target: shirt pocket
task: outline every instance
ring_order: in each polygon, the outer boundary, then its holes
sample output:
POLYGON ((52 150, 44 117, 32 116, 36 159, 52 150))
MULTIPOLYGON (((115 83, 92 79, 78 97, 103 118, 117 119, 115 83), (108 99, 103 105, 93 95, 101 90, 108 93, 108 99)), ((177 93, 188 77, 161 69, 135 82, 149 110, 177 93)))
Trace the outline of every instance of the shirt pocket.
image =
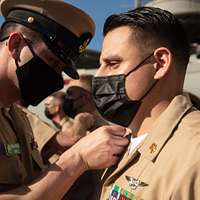
POLYGON ((7 156, 1 155, 0 158, 0 184, 22 184, 26 175, 25 169, 24 168, 18 156, 7 156))

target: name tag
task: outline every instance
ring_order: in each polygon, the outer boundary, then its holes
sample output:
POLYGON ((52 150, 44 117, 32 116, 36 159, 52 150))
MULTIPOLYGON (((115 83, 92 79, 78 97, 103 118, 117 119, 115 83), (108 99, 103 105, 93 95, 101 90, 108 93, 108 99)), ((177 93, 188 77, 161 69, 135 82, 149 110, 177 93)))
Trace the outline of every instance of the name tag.
POLYGON ((19 143, 14 143, 16 144, 4 144, 5 155, 6 154, 8 156, 13 156, 21 154, 21 148, 19 143))

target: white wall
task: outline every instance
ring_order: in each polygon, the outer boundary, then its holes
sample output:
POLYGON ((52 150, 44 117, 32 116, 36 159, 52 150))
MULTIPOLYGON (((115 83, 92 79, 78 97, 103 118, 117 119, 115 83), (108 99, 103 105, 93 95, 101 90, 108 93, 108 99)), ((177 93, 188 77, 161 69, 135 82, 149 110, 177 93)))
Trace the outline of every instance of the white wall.
POLYGON ((185 80, 184 88, 189 91, 190 91, 198 96, 200 96, 200 59, 196 59, 196 56, 194 55, 190 57, 190 62, 188 66, 185 80))

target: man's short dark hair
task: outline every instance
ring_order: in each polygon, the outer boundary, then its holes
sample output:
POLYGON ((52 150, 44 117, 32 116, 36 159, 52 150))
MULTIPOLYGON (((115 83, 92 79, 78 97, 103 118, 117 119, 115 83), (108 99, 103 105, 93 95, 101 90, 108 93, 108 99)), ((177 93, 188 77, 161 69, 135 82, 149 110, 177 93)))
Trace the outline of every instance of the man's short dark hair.
POLYGON ((9 36, 12 32, 17 31, 22 33, 27 36, 31 37, 32 41, 31 39, 32 42, 37 41, 35 42, 42 41, 42 39, 39 33, 36 32, 25 26, 24 25, 13 22, 10 22, 6 23, 2 28, 1 26, 0 35, 0 41, 2 41, 9 36))
POLYGON ((172 53, 177 64, 182 65, 180 69, 186 69, 187 65, 189 61, 190 52, 189 43, 185 32, 183 27, 175 16, 169 12, 159 8, 151 7, 141 7, 124 13, 111 15, 112 16, 108 17, 105 23, 103 32, 104 36, 110 31, 116 28, 123 26, 128 26, 134 30, 134 37, 138 43, 139 47, 146 49, 151 48, 148 50, 152 51, 156 48, 163 46, 169 49, 172 53))

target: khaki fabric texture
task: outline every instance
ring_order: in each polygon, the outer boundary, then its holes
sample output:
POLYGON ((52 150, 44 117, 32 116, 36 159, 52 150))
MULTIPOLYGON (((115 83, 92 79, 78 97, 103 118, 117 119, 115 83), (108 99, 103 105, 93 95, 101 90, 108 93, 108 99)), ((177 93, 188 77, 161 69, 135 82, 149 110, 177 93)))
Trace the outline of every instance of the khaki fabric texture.
MULTIPOLYGON (((69 190, 65 195, 63 198, 63 200, 93 200, 93 196, 99 181, 100 180, 99 171, 87 171, 79 177, 69 190)), ((75 129, 70 129, 73 125, 73 120, 67 117, 66 117, 62 119, 59 125, 61 130, 62 131, 69 130, 67 129, 72 130, 67 132, 67 133, 70 138, 70 136, 73 137, 74 135, 79 133, 73 130, 75 129)), ((54 163, 59 159, 59 155, 57 154, 55 154, 51 156, 49 160, 50 163, 54 163)), ((79 129, 78 126, 77 129, 79 129)))
MULTIPOLYGON (((73 121, 69 118, 67 116, 65 117, 61 120, 61 121, 59 125, 60 127, 60 131, 64 131, 67 130, 67 129, 72 127, 73 123, 73 121)), ((59 159, 60 155, 57 153, 54 154, 48 159, 49 163, 53 164, 54 163, 59 159)))
POLYGON ((144 141, 136 150, 129 154, 127 150, 118 164, 118 165, 107 170, 102 178, 102 182, 103 186, 100 199, 105 200, 109 199, 109 195, 114 185, 116 185, 130 192, 134 195, 134 200, 181 200, 196 200, 200 199, 200 192, 199 188, 200 182, 200 112, 193 107, 188 96, 186 95, 180 95, 175 97, 167 108, 154 123, 148 135, 144 141), (126 178, 127 175, 146 184, 140 184, 134 188, 129 186, 130 182, 126 178))
POLYGON ((48 124, 43 121, 35 114, 29 111, 28 109, 21 107, 22 110, 28 119, 29 122, 32 129, 33 135, 38 145, 38 149, 40 153, 45 145, 57 132, 57 130, 52 127, 48 124))
MULTIPOLYGON (((10 157, 1 154, 0 157, 0 162, 1 164, 0 169, 0 188, 1 192, 5 186, 2 186, 1 184, 5 184, 5 185, 9 184, 13 185, 22 183, 26 175, 26 173, 25 168, 24 168, 19 156, 14 156, 10 157)), ((7 112, 7 110, 0 109, 0 128, 1 126, 0 135, 0 143, 3 144, 14 144, 18 142, 12 126, 10 126, 10 118, 7 112)))
POLYGON ((44 145, 45 141, 48 141, 49 137, 50 139, 55 132, 49 129, 45 129, 48 128, 44 124, 34 117, 27 111, 19 106, 14 105, 12 108, 12 116, 9 109, 1 108, 0 111, 0 144, 10 144, 21 143, 19 137, 19 133, 16 133, 17 129, 16 123, 18 123, 21 128, 21 134, 23 134, 26 142, 28 152, 24 152, 22 148, 22 154, 17 155, 9 156, 2 154, 0 154, 0 164, 1 162, 0 171, 0 191, 4 191, 12 189, 33 179, 37 176, 39 172, 45 169, 42 158, 41 159, 40 153, 37 148, 37 146, 33 146, 36 141, 34 138, 36 135, 36 139, 41 138, 34 133, 40 133, 46 130, 49 134, 49 136, 42 137, 43 138, 37 141, 41 149, 44 145), (31 161, 30 163, 29 170, 27 170, 25 160, 22 158, 27 158, 31 161), (41 131, 38 131, 40 124, 42 128, 41 131), (15 116, 15 118, 12 117, 15 116))

